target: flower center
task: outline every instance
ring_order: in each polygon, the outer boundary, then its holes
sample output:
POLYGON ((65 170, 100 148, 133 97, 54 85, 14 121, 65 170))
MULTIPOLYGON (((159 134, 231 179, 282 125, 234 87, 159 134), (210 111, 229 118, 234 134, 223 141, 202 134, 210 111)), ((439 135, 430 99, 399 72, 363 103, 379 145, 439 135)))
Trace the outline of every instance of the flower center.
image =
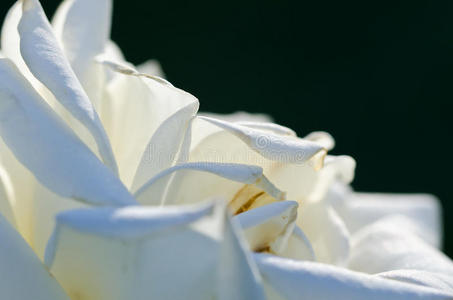
POLYGON ((259 188, 254 185, 250 184, 246 184, 237 192, 229 203, 228 206, 233 215, 237 215, 246 211, 269 204, 280 200, 278 200, 259 188))

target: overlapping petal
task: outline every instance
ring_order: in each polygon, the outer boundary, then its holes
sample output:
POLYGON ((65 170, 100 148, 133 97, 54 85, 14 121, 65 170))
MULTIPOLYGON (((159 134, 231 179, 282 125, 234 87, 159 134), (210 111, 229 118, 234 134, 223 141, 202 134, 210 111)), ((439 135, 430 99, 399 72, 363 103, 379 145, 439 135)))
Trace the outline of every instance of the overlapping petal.
POLYGON ((48 88, 59 102, 89 131, 96 142, 98 150, 105 164, 111 168, 114 172, 118 171, 115 159, 108 138, 97 113, 71 67, 60 46, 38 0, 24 0, 22 7, 22 16, 18 26, 20 37, 20 46, 21 54, 27 66, 34 76, 48 88))
POLYGON ((0 104, 0 132, 3 139, 19 161, 32 171, 39 181, 61 196, 75 198, 79 200, 102 205, 123 205, 135 202, 124 186, 104 164, 86 147, 51 109, 21 74, 15 65, 9 59, 0 59, 0 93, 2 100, 0 104))
POLYGON ((453 294, 439 290, 423 286, 399 282, 394 280, 390 280, 350 271, 345 269, 324 264, 291 260, 268 255, 256 254, 254 256, 256 262, 263 277, 267 295, 271 299, 284 299, 288 300, 309 299, 313 299, 334 300, 338 299, 359 300, 365 299, 376 300, 395 300, 418 299, 445 300, 453 298, 453 294))
POLYGON ((204 299, 263 299, 263 292, 260 286, 260 278, 255 266, 243 249, 232 225, 226 217, 223 205, 203 205, 196 207, 132 207, 120 209, 98 209, 69 211, 59 215, 56 229, 46 254, 46 263, 54 275, 71 297, 84 297, 92 299, 204 299))
POLYGON ((183 147, 187 148, 190 144, 184 143, 185 137, 189 130, 191 121, 198 109, 199 104, 197 99, 188 93, 174 87, 163 79, 138 73, 134 68, 109 61, 103 61, 104 65, 120 74, 107 87, 108 100, 102 108, 103 121, 110 136, 115 153, 118 159, 122 180, 135 191, 148 180, 164 169, 172 166, 178 159, 183 147))
POLYGON ((202 162, 200 163, 190 163, 180 164, 165 170, 155 176, 138 190, 134 195, 140 203, 148 205, 157 205, 186 204, 195 203, 213 197, 222 198, 228 201, 232 200, 237 191, 245 184, 255 186, 277 200, 284 199, 284 193, 275 186, 263 175, 263 171, 261 167, 241 164, 233 164, 211 163, 202 162))

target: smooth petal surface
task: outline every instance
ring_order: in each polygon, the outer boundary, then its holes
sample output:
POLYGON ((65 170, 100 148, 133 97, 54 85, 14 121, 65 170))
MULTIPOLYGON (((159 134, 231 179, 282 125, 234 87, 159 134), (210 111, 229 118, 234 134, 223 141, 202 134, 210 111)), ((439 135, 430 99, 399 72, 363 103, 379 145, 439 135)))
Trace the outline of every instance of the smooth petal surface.
POLYGON ((345 266, 350 252, 350 236, 348 231, 342 220, 333 208, 322 202, 303 203, 301 206, 298 213, 298 224, 303 231, 307 236, 311 243, 315 252, 317 260, 321 262, 326 263, 345 266))
POLYGON ((183 141, 190 126, 191 121, 198 109, 199 104, 197 99, 188 93, 174 87, 163 79, 148 76, 137 72, 134 68, 109 61, 102 61, 102 64, 120 74, 108 85, 108 101, 102 109, 103 121, 107 128, 118 160, 122 179, 134 191, 159 172, 166 168, 171 167, 178 159, 183 146, 187 148, 190 144, 184 144, 183 141))
POLYGON ((107 79, 103 68, 95 62, 95 57, 104 53, 109 43, 112 9, 112 0, 100 0, 96 1, 86 0, 65 0, 58 8, 53 18, 52 23, 57 39, 60 41, 63 50, 79 80, 94 106, 98 114, 102 104, 104 96, 104 91, 107 79))
POLYGON ((99 0, 95 1, 89 0, 65 0, 59 7, 54 16, 52 23, 57 38, 61 41, 65 53, 75 73, 84 86, 88 83, 90 67, 94 64, 94 58, 99 54, 103 53, 109 40, 112 14, 112 0, 99 0))
POLYGON ((0 95, 2 100, 0 104, 0 132, 3 139, 19 161, 32 171, 39 181, 58 194, 65 197, 72 197, 87 202, 100 205, 124 205, 136 202, 123 185, 72 132, 56 115, 19 72, 12 62, 7 59, 0 59, 0 95))
POLYGON ((20 48, 23 59, 34 76, 48 88, 59 102, 79 121, 89 130, 95 140, 100 154, 105 164, 117 173, 117 168, 116 163, 110 143, 99 118, 91 103, 63 53, 38 0, 23 0, 22 10, 23 9, 22 17, 18 27, 20 38, 20 48))
POLYGON ((347 186, 338 182, 330 188, 328 197, 350 231, 354 233, 364 227, 380 219, 390 215, 402 215, 410 219, 418 229, 417 231, 422 239, 435 247, 440 248, 442 238, 441 209, 440 204, 438 199, 431 195, 423 194, 395 194, 373 193, 365 193, 355 192, 347 186))
POLYGON ((254 257, 264 280, 268 299, 284 299, 288 300, 311 299, 336 300, 338 299, 359 300, 379 300, 436 299, 452 299, 453 294, 434 289, 371 276, 328 265, 310 262, 302 262, 281 258, 274 256, 259 254, 255 254, 254 257))
POLYGON ((176 207, 154 208, 132 207, 120 209, 97 209, 68 211, 57 216, 57 226, 46 254, 46 262, 54 275, 70 296, 91 299, 190 299, 262 299, 262 291, 260 287, 258 274, 244 252, 240 243, 230 222, 226 221, 224 206, 203 205, 196 207, 176 207), (227 279, 234 280, 240 289, 232 290, 231 284, 227 279))
POLYGON ((351 249, 351 255, 349 263, 349 267, 354 270, 373 274, 401 269, 411 270, 419 270, 453 276, 453 263, 448 257, 422 240, 417 234, 417 228, 410 219, 403 216, 389 216, 367 226, 363 228, 352 236, 351 249))
POLYGON ((134 194, 136 198, 141 204, 150 205, 159 205, 186 204, 195 203, 213 197, 229 200, 233 198, 234 194, 245 184, 254 185, 268 194, 272 197, 279 200, 284 198, 284 194, 267 179, 263 174, 262 168, 255 166, 239 164, 233 164, 211 163, 201 162, 203 163, 190 163, 180 164, 165 170, 160 173, 153 178, 134 194), (175 177, 171 176, 176 172, 175 177))
POLYGON ((2 299, 15 300, 33 299, 40 300, 69 300, 62 289, 54 278, 52 277, 27 244, 0 213, 0 296, 2 299))

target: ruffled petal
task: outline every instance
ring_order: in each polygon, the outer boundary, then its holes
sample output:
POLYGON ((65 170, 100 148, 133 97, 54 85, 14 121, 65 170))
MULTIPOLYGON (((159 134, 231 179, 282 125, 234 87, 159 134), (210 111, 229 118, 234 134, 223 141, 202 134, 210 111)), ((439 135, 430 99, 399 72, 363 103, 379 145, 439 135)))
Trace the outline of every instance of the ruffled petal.
POLYGON ((61 300, 69 300, 69 298, 64 292, 57 282, 48 272, 27 244, 0 213, 0 294, 2 299, 15 300, 33 299, 36 300, 61 300))
POLYGON ((311 299, 336 300, 338 299, 359 300, 367 299, 378 300, 395 300, 418 299, 444 300, 452 299, 453 294, 431 288, 389 280, 351 271, 345 269, 323 264, 310 262, 303 262, 281 258, 274 256, 259 254, 254 254, 255 261, 256 261, 263 278, 267 295, 269 299, 284 299, 288 300, 311 299))
POLYGON ((68 61, 62 51, 50 25, 38 0, 23 0, 22 5, 23 12, 18 28, 20 36, 20 47, 22 56, 28 67, 35 77, 40 81, 52 92, 55 97, 71 114, 76 119, 89 131, 96 142, 98 150, 105 164, 117 173, 117 168, 116 163, 110 143, 99 118, 94 108, 73 71, 68 61))
POLYGON ((195 207, 166 207, 156 208, 132 207, 120 209, 97 209, 68 211, 57 216, 57 226, 46 253, 46 262, 52 273, 71 297, 83 297, 100 300, 133 299, 264 299, 258 272, 242 246, 231 223, 226 218, 224 206, 203 205, 195 207))

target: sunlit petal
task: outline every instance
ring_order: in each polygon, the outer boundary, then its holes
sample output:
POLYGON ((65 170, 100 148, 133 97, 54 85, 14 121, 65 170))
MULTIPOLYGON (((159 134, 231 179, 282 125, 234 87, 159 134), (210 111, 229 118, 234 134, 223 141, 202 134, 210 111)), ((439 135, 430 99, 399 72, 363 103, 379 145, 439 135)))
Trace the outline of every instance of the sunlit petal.
POLYGON ((62 51, 50 25, 38 0, 23 0, 22 15, 18 28, 20 36, 20 47, 22 56, 28 67, 38 80, 44 84, 53 94, 58 101, 78 120, 90 131, 96 142, 100 154, 105 164, 109 166, 114 172, 117 172, 116 162, 107 136, 99 118, 91 103, 62 51))

